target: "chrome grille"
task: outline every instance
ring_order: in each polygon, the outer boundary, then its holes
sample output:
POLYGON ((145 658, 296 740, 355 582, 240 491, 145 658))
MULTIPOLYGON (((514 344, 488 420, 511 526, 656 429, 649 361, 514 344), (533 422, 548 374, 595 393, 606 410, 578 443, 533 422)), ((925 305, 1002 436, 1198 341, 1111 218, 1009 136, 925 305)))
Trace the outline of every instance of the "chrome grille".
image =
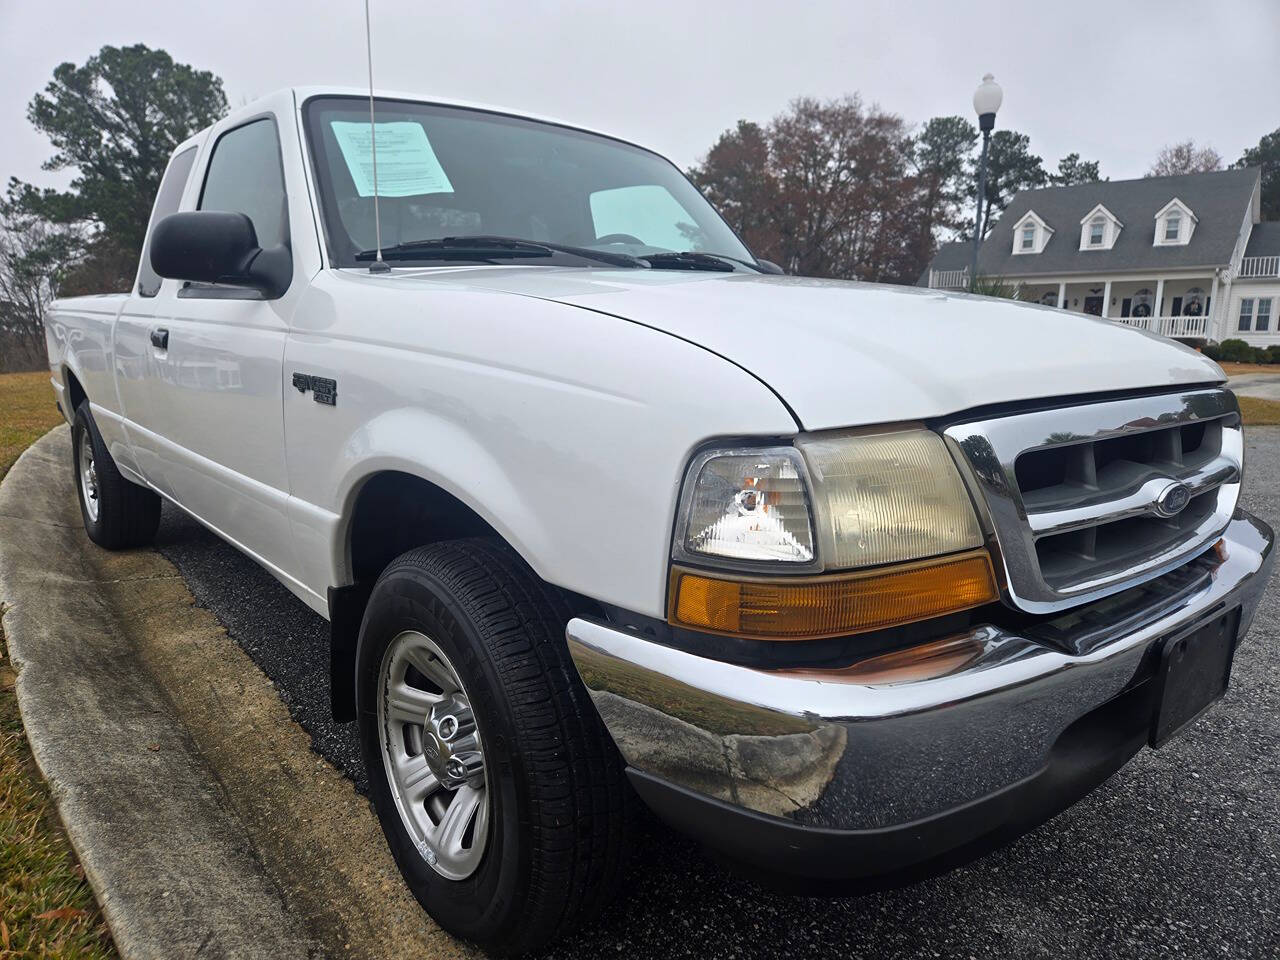
POLYGON ((1241 476, 1243 449, 1237 401, 1227 389, 1211 389, 1042 410, 950 426, 944 432, 987 514, 986 520, 1003 560, 1008 598, 1017 606, 1033 612, 1049 612, 1102 596, 1166 572, 1200 552, 1225 528, 1236 506, 1241 476))

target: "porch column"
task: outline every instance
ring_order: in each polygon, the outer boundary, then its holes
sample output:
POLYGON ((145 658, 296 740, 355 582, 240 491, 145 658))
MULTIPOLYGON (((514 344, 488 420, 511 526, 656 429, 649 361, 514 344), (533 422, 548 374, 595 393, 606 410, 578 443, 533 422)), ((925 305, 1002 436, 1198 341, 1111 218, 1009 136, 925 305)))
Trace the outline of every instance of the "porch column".
POLYGON ((1111 298, 1112 281, 1109 279, 1105 281, 1102 311, 1101 315, 1104 319, 1109 318, 1109 310, 1111 298))
POLYGON ((1208 340, 1221 339, 1217 336, 1218 326, 1215 313, 1218 309, 1218 289, 1219 271, 1215 269, 1212 276, 1209 307, 1206 313, 1206 322, 1205 335, 1208 340))
POLYGON ((1235 276, 1234 272, 1227 272, 1224 282, 1224 288, 1222 292, 1223 308, 1220 313, 1221 321, 1220 327, 1222 335, 1221 339, 1224 340, 1236 335, 1235 329, 1232 325, 1232 287, 1235 276))
POLYGON ((1069 307, 1066 303, 1066 281, 1061 281, 1058 286, 1058 298, 1057 302, 1060 309, 1066 309, 1069 307))
POLYGON ((1159 319, 1162 314, 1163 298, 1164 278, 1159 278, 1157 284, 1154 308, 1153 312, 1154 326, 1150 328, 1159 333, 1160 325, 1159 319))

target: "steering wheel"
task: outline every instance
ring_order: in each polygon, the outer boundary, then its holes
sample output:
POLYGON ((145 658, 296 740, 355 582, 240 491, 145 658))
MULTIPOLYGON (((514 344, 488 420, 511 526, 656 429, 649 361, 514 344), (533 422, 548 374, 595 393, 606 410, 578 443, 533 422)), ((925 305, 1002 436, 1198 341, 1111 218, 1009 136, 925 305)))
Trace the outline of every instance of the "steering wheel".
POLYGON ((624 233, 613 233, 597 238, 595 242, 598 244, 607 244, 620 243, 640 245, 643 246, 644 242, 638 238, 632 235, 624 233))

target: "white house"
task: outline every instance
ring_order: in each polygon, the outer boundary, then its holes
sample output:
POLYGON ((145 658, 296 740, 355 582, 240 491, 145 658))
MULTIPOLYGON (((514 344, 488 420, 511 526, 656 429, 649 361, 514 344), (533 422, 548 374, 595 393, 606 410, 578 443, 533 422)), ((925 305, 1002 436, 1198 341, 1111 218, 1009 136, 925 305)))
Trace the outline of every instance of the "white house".
MULTIPOLYGON (((999 277, 1022 285, 1022 299, 1096 315, 1184 340, 1200 342, 1239 337, 1255 345, 1280 344, 1280 222, 1260 222, 1260 172, 1256 167, 1218 172, 1096 183, 1023 191, 1014 198, 979 249, 978 276, 999 277)), ((959 242, 942 246, 919 283, 942 289, 967 289, 973 246, 959 242)))

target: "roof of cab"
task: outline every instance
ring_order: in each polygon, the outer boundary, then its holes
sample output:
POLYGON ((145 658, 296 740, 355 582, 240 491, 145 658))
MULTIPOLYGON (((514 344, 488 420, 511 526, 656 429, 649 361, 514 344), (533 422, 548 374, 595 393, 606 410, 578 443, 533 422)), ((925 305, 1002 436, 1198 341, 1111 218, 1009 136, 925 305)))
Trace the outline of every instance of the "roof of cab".
MULTIPOLYGON (((488 112, 538 122, 550 124, 611 139, 652 153, 670 162, 669 158, 650 147, 616 134, 556 118, 494 105, 411 92, 374 88, 374 96, 379 99, 408 101, 488 112)), ((234 109, 214 124, 197 132, 175 148, 175 155, 188 147, 202 143, 214 127, 227 121, 235 122, 261 113, 269 107, 271 101, 285 94, 292 95, 295 108, 300 110, 308 100, 319 96, 369 98, 369 88, 342 86, 305 85, 280 88, 234 109)))

